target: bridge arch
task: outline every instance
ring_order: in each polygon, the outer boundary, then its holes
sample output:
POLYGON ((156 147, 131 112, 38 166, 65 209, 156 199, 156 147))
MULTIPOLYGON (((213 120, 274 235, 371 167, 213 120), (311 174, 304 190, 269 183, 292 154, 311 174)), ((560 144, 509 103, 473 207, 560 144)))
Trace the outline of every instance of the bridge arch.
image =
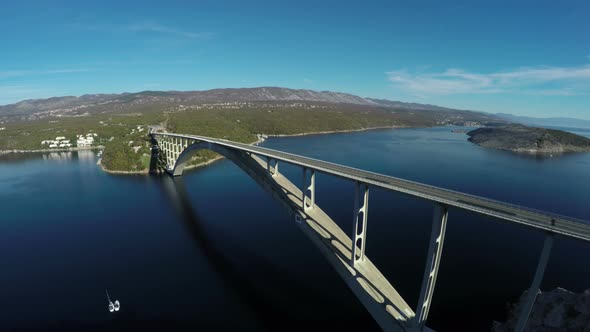
MULTIPOLYGON (((164 157, 169 161, 175 161, 173 166, 166 169, 172 176, 181 176, 193 156, 201 150, 207 150, 215 152, 228 159, 241 169, 282 205, 296 223, 318 248, 323 255, 335 269, 381 327, 388 331, 403 331, 407 329, 415 314, 399 294, 368 258, 354 259, 355 265, 350 266, 353 255, 353 246, 352 241, 348 236, 316 203, 306 204, 303 198, 303 192, 288 179, 278 172, 278 162, 273 163, 255 154, 212 142, 193 140, 189 144, 162 142, 164 157)), ((313 195, 313 179, 312 184, 307 189, 313 195)), ((312 199, 306 195, 306 200, 312 199)))
POLYGON ((215 152, 230 160, 235 164, 240 166, 241 162, 241 156, 237 156, 236 152, 229 149, 229 148, 218 145, 213 143, 207 142, 195 142, 195 143, 188 145, 188 147, 183 150, 176 161, 171 172, 172 176, 181 176, 192 157, 197 153, 202 150, 207 150, 215 152))
POLYGON ((290 215, 295 216, 295 212, 299 207, 293 202, 292 198, 293 194, 279 189, 279 187, 273 179, 273 173, 269 173, 269 165, 265 166, 266 162, 260 158, 243 151, 239 151, 210 142, 196 141, 185 148, 178 157, 173 167, 169 172, 174 176, 181 176, 193 156, 201 150, 208 150, 219 154, 230 161, 237 166, 260 185, 265 190, 271 193, 274 198, 278 200, 289 213, 290 215))

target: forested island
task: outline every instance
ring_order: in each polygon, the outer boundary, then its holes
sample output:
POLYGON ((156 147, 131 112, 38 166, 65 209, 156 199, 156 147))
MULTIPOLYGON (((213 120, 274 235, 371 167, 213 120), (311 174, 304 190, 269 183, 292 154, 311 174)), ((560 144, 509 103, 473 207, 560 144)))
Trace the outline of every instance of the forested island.
POLYGON ((525 125, 512 124, 510 125, 481 128, 468 132, 469 137, 469 141, 484 147, 523 153, 546 154, 553 154, 571 152, 586 152, 590 151, 590 139, 579 135, 559 130, 524 126, 525 125))
MULTIPOLYGON (((247 143, 257 142, 259 135, 274 136, 363 130, 372 128, 423 127, 446 125, 483 125, 499 121, 496 117, 484 113, 452 109, 429 105, 365 98, 348 94, 324 91, 300 90, 272 87, 239 89, 219 89, 203 91, 171 92, 153 91, 105 95, 86 95, 78 97, 59 97, 26 101, 0 107, 0 154, 24 151, 46 151, 73 150, 78 146, 49 148, 47 142, 51 145, 67 141, 71 144, 76 142, 79 136, 90 134, 95 138, 88 148, 104 147, 101 165, 107 171, 144 173, 148 171, 150 159, 150 139, 147 134, 149 126, 157 125, 164 131, 221 138, 247 143)), ((202 151, 192 161, 193 165, 206 163, 217 157, 213 152, 202 151)))

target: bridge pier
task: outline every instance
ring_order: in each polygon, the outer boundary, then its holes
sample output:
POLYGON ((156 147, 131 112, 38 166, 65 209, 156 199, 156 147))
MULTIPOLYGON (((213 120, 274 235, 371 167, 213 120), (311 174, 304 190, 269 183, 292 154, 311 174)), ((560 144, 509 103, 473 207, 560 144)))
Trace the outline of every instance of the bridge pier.
POLYGON ((368 215, 368 206, 369 188, 367 184, 356 181, 355 183, 354 206, 353 229, 352 240, 353 238, 352 249, 351 266, 353 267, 358 263, 364 261, 365 257, 365 251, 366 235, 368 215), (358 207, 361 203, 361 199, 360 195, 362 195, 362 206, 358 207))
POLYGON ((421 291, 418 303, 417 313, 415 317, 415 325, 420 328, 425 324, 432 301, 433 294, 439 269, 445 235, 448 216, 448 207, 440 204, 435 204, 432 229, 426 264, 421 291))
POLYGON ((174 141, 174 146, 175 154, 174 159, 177 160, 181 150, 180 141, 178 138, 175 138, 174 141))
POLYGON ((174 150, 174 137, 171 137, 169 141, 169 148, 170 162, 168 166, 169 170, 172 170, 173 166, 174 166, 176 158, 174 150))
POLYGON ((278 160, 275 160, 267 157, 266 159, 267 163, 267 171, 270 175, 274 177, 279 174, 279 164, 278 160), (274 160, 274 165, 272 165, 272 163, 274 160))
POLYGON ((171 163, 168 165, 169 167, 170 170, 174 164, 175 157, 174 144, 174 137, 171 137, 169 143, 169 147, 170 157, 171 163))
POLYGON ((177 160, 178 146, 177 142, 178 138, 174 137, 172 140, 172 154, 173 160, 177 160))
POLYGON ((527 293, 524 303, 521 304, 521 310, 515 328, 515 332, 522 332, 525 328, 536 298, 549 258, 551 250, 553 245, 554 235, 549 232, 546 237, 533 280, 530 288, 527 293))
POLYGON ((315 171, 312 169, 308 169, 307 167, 303 167, 303 184, 302 191, 303 195, 302 200, 302 204, 304 211, 307 211, 314 208, 315 202, 315 171), (309 180, 307 174, 309 170, 310 173, 309 180), (308 191, 310 194, 309 198, 307 195, 308 191))
POLYGON ((166 158, 166 166, 167 170, 169 170, 171 163, 172 158, 171 157, 170 142, 170 138, 166 138, 164 141, 165 152, 166 158))

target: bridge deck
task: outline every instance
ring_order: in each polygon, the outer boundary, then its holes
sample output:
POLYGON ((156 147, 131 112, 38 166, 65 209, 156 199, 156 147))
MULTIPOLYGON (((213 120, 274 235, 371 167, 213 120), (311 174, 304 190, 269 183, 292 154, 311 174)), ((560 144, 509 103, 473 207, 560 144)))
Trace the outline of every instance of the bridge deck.
POLYGON ((169 133, 161 134, 172 137, 192 139, 217 144, 296 165, 311 168, 321 172, 391 190, 443 204, 467 210, 544 230, 574 238, 590 241, 590 223, 585 221, 535 210, 489 199, 401 179, 315 159, 252 145, 225 140, 193 135, 185 135, 169 133))

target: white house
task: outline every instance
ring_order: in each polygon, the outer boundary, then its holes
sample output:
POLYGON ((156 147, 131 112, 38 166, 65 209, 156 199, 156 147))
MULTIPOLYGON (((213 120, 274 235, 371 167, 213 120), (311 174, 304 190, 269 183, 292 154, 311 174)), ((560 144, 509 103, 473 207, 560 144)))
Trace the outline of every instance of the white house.
POLYGON ((77 143, 77 147, 88 147, 92 145, 93 142, 94 141, 82 138, 81 138, 79 139, 78 139, 76 143, 77 143))
POLYGON ((90 147, 94 142, 94 137, 98 136, 97 135, 96 133, 89 133, 85 135, 81 134, 77 135, 77 139, 76 143, 77 147, 90 147))

